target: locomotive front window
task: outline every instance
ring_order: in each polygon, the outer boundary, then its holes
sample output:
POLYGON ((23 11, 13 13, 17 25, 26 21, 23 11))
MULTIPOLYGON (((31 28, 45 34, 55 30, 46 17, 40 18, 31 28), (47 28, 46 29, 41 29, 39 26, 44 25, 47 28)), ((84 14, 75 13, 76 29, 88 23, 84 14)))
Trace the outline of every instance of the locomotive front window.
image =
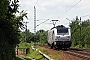
POLYGON ((68 28, 57 28, 57 33, 68 33, 68 28))

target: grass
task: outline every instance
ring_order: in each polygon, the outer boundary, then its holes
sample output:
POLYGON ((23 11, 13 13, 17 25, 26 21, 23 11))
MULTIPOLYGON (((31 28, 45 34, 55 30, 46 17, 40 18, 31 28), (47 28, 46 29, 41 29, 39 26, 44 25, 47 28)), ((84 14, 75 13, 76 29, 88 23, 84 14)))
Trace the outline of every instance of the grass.
POLYGON ((35 51, 33 51, 29 54, 25 56, 29 56, 35 59, 36 60, 48 60, 42 56, 39 52, 34 50, 35 51))
POLYGON ((32 44, 33 43, 29 44, 31 43, 21 42, 20 41, 19 47, 16 48, 30 48, 32 44))
POLYGON ((22 56, 22 58, 25 58, 26 60, 30 60, 30 58, 34 58, 35 60, 48 60, 42 56, 40 53, 37 51, 36 50, 32 50, 31 46, 33 46, 34 45, 34 43, 26 43, 26 42, 22 42, 19 44, 19 47, 16 48, 30 48, 30 53, 25 56, 22 56), (29 58, 29 57, 31 57, 29 58))
POLYGON ((16 56, 16 60, 21 60, 21 58, 17 57, 16 56))
MULTIPOLYGON (((19 45, 19 48, 30 48, 30 53, 24 56, 21 57, 27 59, 25 60, 30 60, 29 57, 32 58, 34 58, 36 60, 48 60, 42 56, 38 51, 34 50, 32 50, 31 45, 32 47, 34 43, 30 43, 30 44, 25 42, 21 42, 19 45)), ((45 54, 51 57, 54 57, 52 58, 56 60, 60 60, 62 59, 58 56, 63 53, 59 51, 53 53, 53 55, 43 48, 38 46, 35 46, 35 48, 37 48, 45 54)))
POLYGON ((34 50, 32 50, 29 55, 28 53, 26 56, 23 56, 21 57, 27 59, 25 60, 30 60, 30 58, 34 58, 36 60, 48 60, 42 56, 38 51, 34 50))
MULTIPOLYGON (((16 56, 16 60, 23 60, 21 58, 17 57, 16 56)), ((31 60, 28 58, 27 58, 21 57, 27 60, 31 60)))
POLYGON ((58 51, 53 53, 53 54, 44 49, 44 48, 38 46, 36 47, 40 49, 39 50, 43 52, 45 54, 56 60, 62 60, 59 55, 63 53, 64 52, 58 51))
POLYGON ((48 51, 38 46, 35 48, 40 48, 38 49, 44 53, 44 54, 49 55, 49 52, 46 52, 48 51))
POLYGON ((62 54, 62 52, 58 51, 54 53, 56 54, 54 55, 62 54))

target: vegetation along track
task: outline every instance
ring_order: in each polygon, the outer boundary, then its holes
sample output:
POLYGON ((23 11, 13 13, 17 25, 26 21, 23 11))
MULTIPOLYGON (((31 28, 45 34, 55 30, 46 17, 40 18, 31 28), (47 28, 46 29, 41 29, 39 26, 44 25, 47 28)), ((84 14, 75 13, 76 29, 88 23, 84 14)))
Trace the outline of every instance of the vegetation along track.
POLYGON ((65 53, 76 56, 85 60, 90 60, 90 51, 89 50, 81 49, 74 48, 70 48, 69 50, 63 52, 65 53))

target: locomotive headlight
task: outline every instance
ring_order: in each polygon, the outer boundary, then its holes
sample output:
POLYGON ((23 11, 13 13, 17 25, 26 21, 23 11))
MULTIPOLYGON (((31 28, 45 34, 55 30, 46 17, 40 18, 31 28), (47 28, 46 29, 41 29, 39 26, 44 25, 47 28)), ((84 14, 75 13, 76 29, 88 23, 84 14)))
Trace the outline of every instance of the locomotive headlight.
POLYGON ((70 36, 66 36, 68 40, 70 40, 70 36))

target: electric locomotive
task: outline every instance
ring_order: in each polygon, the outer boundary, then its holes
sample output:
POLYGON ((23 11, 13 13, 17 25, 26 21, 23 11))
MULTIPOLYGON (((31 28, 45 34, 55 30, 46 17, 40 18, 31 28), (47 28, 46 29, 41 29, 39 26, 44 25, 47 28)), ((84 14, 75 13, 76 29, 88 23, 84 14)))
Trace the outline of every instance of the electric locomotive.
POLYGON ((71 35, 70 28, 68 27, 62 26, 64 25, 60 25, 55 27, 54 27, 49 30, 48 33, 48 38, 47 42, 48 40, 48 45, 52 48, 56 48, 54 49, 59 48, 70 48, 71 44, 72 44, 71 39, 71 35))

